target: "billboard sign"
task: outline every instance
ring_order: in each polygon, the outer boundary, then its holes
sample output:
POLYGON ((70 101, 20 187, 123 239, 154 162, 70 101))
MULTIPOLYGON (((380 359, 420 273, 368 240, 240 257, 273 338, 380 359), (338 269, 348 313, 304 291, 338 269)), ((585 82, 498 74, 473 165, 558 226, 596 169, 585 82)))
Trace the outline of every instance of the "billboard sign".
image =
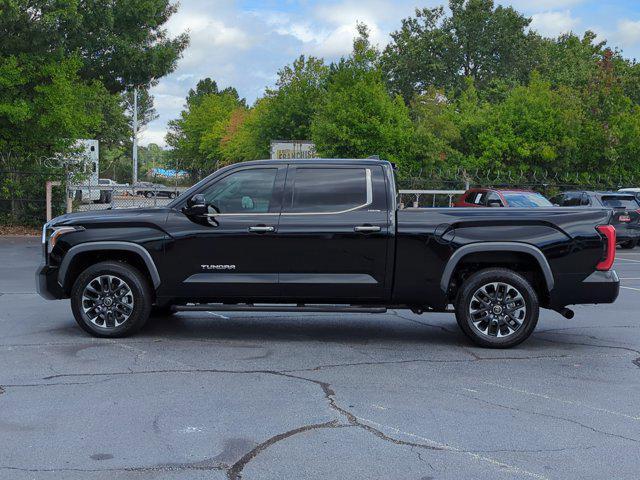
POLYGON ((309 141, 289 140, 271 140, 271 159, 303 159, 316 158, 317 156, 314 142, 309 141))

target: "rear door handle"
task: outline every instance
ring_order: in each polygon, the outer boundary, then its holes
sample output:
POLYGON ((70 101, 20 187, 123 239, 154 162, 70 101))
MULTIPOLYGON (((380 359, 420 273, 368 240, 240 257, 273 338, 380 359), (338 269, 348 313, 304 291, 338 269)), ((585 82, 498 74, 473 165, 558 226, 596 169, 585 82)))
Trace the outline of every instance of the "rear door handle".
POLYGON ((258 233, 264 233, 273 232, 275 231, 275 227, 271 226, 252 226, 248 228, 249 232, 258 233))
POLYGON ((380 226, 366 225, 361 225, 359 226, 355 226, 354 229, 355 232, 368 233, 378 232, 382 231, 380 226))

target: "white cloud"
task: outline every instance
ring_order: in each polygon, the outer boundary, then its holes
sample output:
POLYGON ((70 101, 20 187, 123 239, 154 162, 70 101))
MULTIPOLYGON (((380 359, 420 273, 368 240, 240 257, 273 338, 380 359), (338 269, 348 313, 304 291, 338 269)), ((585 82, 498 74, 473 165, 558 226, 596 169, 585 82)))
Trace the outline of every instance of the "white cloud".
POLYGON ((148 129, 141 133, 139 137, 139 144, 142 146, 147 146, 152 143, 158 144, 160 146, 165 148, 166 144, 164 137, 166 133, 165 129, 160 127, 161 128, 148 129))
POLYGON ((563 11, 550 11, 532 14, 532 19, 531 28, 546 36, 554 36, 574 30, 580 24, 580 19, 572 17, 570 10, 563 11))
POLYGON ((586 0, 511 0, 506 2, 518 10, 529 11, 538 11, 542 9, 554 9, 565 8, 585 3, 586 0))
POLYGON ((618 24, 618 30, 616 36, 622 43, 631 45, 636 44, 640 42, 640 21, 625 20, 621 20, 618 24))

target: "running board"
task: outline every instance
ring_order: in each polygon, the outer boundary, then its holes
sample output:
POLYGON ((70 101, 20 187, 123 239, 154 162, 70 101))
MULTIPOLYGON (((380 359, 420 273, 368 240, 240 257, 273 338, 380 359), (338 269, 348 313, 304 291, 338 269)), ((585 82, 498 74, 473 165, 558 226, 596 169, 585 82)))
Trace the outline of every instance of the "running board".
POLYGON ((324 312, 343 313, 386 313, 388 308, 382 307, 369 307, 344 305, 299 305, 295 306, 291 305, 263 304, 259 305, 251 304, 199 304, 195 305, 176 305, 171 308, 176 312, 203 311, 216 311, 259 312, 313 312, 320 313, 324 312))

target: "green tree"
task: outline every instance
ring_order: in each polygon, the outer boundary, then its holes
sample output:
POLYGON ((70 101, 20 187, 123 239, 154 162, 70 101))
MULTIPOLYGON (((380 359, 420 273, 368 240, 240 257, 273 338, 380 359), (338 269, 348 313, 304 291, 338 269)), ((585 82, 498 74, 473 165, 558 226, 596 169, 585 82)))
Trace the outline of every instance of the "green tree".
POLYGON ((533 171, 538 170, 561 173, 575 169, 579 153, 577 140, 581 132, 583 116, 579 97, 573 90, 566 88, 553 90, 549 82, 543 79, 535 72, 528 86, 515 87, 504 102, 494 107, 490 113, 486 127, 478 136, 477 153, 483 164, 490 168, 533 171))
POLYGON ((377 51, 370 45, 367 28, 363 25, 358 25, 359 35, 354 42, 353 54, 332 66, 326 93, 311 126, 312 138, 320 155, 331 157, 363 157, 375 155, 394 161, 406 160, 413 130, 408 110, 401 98, 389 96, 385 87, 380 70, 377 65, 377 51))
POLYGON ((325 92, 328 68, 320 58, 299 56, 292 65, 288 65, 279 71, 275 89, 267 89, 265 96, 268 100, 269 108, 264 110, 257 121, 258 133, 259 138, 268 145, 271 140, 279 139, 292 140, 305 140, 310 138, 310 127, 312 119, 325 92))
POLYGON ((464 78, 471 77, 477 88, 484 89, 497 80, 525 81, 535 63, 535 55, 540 39, 535 33, 527 30, 531 21, 510 7, 494 6, 493 0, 449 0, 451 15, 447 16, 443 7, 417 9, 415 16, 404 19, 399 30, 391 34, 392 40, 386 48, 380 62, 391 91, 401 94, 407 103, 416 95, 433 86, 444 90, 459 92, 464 86, 464 78))
POLYGON ((228 89, 217 93, 209 93, 191 97, 187 99, 187 103, 179 118, 169 123, 170 129, 166 138, 168 143, 173 149, 172 154, 176 167, 191 171, 204 170, 209 171, 215 168, 223 157, 220 148, 221 142, 226 132, 227 124, 233 112, 239 108, 245 108, 245 99, 239 99, 235 89, 228 89))
POLYGON ((264 136, 259 134, 260 127, 264 125, 262 119, 270 109, 270 98, 263 98, 257 100, 251 109, 238 108, 232 114, 226 126, 225 132, 220 145, 222 159, 224 164, 229 164, 237 162, 249 160, 264 159, 269 157, 269 143, 264 136))
POLYGON ((258 100, 250 110, 240 108, 231 116, 221 139, 221 153, 224 163, 229 163, 246 160, 264 158, 269 156, 270 141, 278 139, 293 140, 308 140, 311 136, 311 123, 326 90, 326 83, 329 69, 321 59, 301 56, 279 71, 275 87, 267 89, 264 97, 258 100))
POLYGON ((174 70, 181 54, 188 43, 188 36, 184 34, 170 39, 164 26, 177 9, 177 5, 167 0, 93 0, 89 1, 71 0, 0 0, 0 31, 0 56, 22 53, 32 55, 62 58, 77 55, 82 62, 77 74, 85 80, 99 79, 110 93, 122 92, 130 85, 147 85, 174 70))
POLYGON ((596 64, 596 71, 588 85, 582 91, 582 100, 587 117, 580 141, 581 159, 581 168, 587 170, 605 172, 621 175, 633 172, 640 173, 638 162, 640 155, 640 141, 637 134, 640 123, 640 107, 625 93, 626 79, 620 74, 620 70, 625 70, 627 66, 619 61, 616 52, 605 50, 596 64))
POLYGON ((86 83, 81 80, 78 73, 80 63, 78 59, 72 58, 67 60, 45 63, 22 56, 0 57, 0 150, 22 155, 39 156, 49 156, 65 150, 73 143, 74 139, 86 137, 103 125, 102 111, 107 93, 99 82, 86 83))
MULTIPOLYGON (((413 168, 418 168, 422 170, 450 166, 454 163, 459 163, 460 153, 452 146, 460 140, 461 134, 460 128, 453 118, 451 104, 443 92, 432 88, 421 95, 414 97, 410 107, 411 115, 414 126, 414 135, 412 141, 411 155, 414 161, 409 166, 413 168)), ((408 172, 400 172, 405 176, 411 174, 408 172)))

